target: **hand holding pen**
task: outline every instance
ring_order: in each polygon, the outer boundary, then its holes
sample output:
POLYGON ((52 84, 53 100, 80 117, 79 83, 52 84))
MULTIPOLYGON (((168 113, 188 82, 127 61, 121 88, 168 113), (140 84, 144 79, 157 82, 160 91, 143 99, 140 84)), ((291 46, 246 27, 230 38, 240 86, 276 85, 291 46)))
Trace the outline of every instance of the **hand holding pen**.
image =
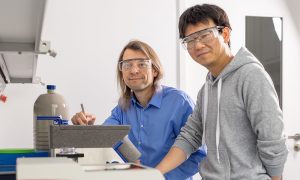
POLYGON ((71 119, 72 123, 75 125, 93 125, 96 119, 95 115, 85 112, 83 104, 81 104, 81 109, 82 111, 75 114, 71 119))

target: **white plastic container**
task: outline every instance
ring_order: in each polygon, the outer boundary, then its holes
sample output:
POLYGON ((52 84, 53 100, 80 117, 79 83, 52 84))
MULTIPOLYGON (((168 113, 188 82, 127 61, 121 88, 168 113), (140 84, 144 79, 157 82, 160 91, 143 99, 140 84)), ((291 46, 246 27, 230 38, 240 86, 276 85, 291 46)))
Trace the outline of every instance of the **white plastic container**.
POLYGON ((45 94, 40 95, 37 99, 34 104, 33 128, 34 144, 34 148, 37 150, 49 150, 49 126, 54 123, 54 119, 59 116, 62 120, 69 120, 68 106, 63 96, 55 92, 56 86, 54 85, 47 85, 47 93, 45 94), (49 119, 45 118, 41 121, 39 117, 47 117, 48 115, 49 119))

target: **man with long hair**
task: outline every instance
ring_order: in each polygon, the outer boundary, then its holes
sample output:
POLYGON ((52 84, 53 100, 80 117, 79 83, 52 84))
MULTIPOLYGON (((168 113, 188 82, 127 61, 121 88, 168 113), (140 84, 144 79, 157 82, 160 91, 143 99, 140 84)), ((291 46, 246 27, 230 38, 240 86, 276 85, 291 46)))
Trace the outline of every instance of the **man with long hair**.
MULTIPOLYGON (((110 117, 105 120, 104 125, 131 125, 131 129, 129 133, 129 138, 141 153, 140 163, 147 166, 154 167, 159 163, 169 150, 173 144, 182 127, 193 110, 194 104, 190 97, 184 92, 171 87, 161 85, 160 82, 163 76, 163 69, 160 61, 154 50, 146 43, 139 41, 130 41, 123 49, 120 54, 117 68, 118 80, 118 84, 121 90, 121 94, 118 105, 113 109, 110 117)), ((192 177, 198 170, 198 164, 205 155, 205 152, 198 150, 190 156, 187 161, 175 169, 164 175, 166 179, 175 180, 192 179, 192 177)), ((88 113, 78 112, 72 119, 73 124, 94 124, 95 116, 88 113)))

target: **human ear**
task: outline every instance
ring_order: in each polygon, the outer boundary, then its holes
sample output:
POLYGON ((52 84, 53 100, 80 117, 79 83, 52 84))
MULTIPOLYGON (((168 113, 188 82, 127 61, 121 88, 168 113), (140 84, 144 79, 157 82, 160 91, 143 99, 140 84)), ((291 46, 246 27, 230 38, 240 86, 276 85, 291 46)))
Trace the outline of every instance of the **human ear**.
POLYGON ((158 75, 158 74, 157 70, 153 68, 152 71, 154 77, 157 77, 158 75))
POLYGON ((224 27, 222 31, 222 36, 224 40, 224 41, 227 45, 230 41, 230 36, 231 32, 230 28, 226 27, 224 27))

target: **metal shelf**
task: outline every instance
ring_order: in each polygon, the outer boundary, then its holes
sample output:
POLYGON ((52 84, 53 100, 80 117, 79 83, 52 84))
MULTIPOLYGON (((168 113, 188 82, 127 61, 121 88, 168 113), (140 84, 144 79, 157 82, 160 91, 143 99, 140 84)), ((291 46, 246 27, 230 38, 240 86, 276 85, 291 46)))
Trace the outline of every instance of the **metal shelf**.
POLYGON ((2 79, 6 83, 39 83, 39 79, 36 75, 36 72, 38 55, 50 53, 50 42, 46 41, 41 41, 41 37, 43 24, 44 14, 46 6, 46 0, 0 0, 0 76, 0 80, 2 79))

